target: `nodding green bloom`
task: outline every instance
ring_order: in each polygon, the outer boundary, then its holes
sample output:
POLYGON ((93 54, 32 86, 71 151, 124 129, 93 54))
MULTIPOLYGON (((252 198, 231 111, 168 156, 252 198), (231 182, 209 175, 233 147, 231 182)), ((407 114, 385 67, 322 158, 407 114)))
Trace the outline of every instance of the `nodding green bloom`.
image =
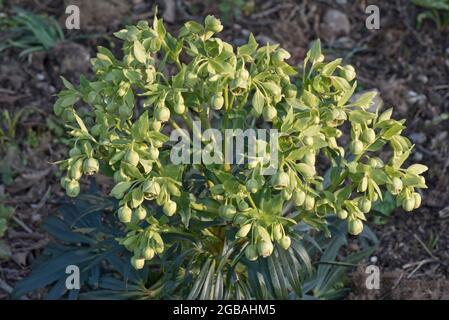
POLYGON ((252 224, 248 223, 250 224, 243 225, 239 230, 236 235, 237 238, 242 238, 246 237, 251 230, 252 226, 252 224))
POLYGON ((247 246, 245 250, 245 256, 248 260, 253 261, 257 260, 258 256, 258 251, 256 245, 251 244, 247 246))
POLYGON ((181 103, 179 102, 174 105, 174 111, 178 114, 184 114, 186 110, 186 107, 184 103, 183 102, 181 103))
POLYGON ((84 174, 89 175, 93 175, 97 173, 99 169, 99 163, 97 159, 93 158, 88 158, 84 160, 83 165, 83 170, 84 174))
POLYGON ((159 150, 156 148, 152 146, 151 146, 148 151, 151 159, 154 160, 158 159, 159 155, 159 150))
POLYGON ((348 223, 348 232, 353 235, 357 235, 361 233, 363 230, 363 224, 361 220, 357 219, 350 219, 348 223))
POLYGON ((243 213, 238 213, 234 218, 234 223, 238 225, 242 225, 248 222, 249 219, 248 216, 243 213))
POLYGON ((127 205, 123 205, 125 206, 120 207, 118 211, 118 216, 121 222, 126 223, 132 222, 131 221, 132 215, 132 211, 127 205))
POLYGON ((147 198, 150 200, 156 198, 160 193, 161 192, 161 188, 158 182, 151 180, 146 180, 143 185, 142 190, 146 198, 147 198))
POLYGON ((224 104, 224 97, 221 95, 213 95, 210 102, 212 109, 217 110, 223 109, 222 108, 224 104))
POLYGON ((164 214, 168 216, 172 216, 176 213, 177 207, 177 205, 175 201, 169 200, 163 206, 163 210, 164 214))
POLYGON ((362 153, 364 148, 363 143, 359 140, 355 140, 351 142, 350 146, 350 150, 354 155, 358 155, 362 153))
POLYGON ((384 166, 384 165, 383 161, 379 158, 375 157, 374 158, 370 158, 369 161, 369 165, 374 168, 380 168, 384 166))
POLYGON ((138 220, 142 220, 146 218, 147 214, 147 212, 145 208, 141 206, 139 206, 135 211, 135 215, 138 220))
POLYGON ((265 106, 263 110, 263 117, 265 121, 270 122, 277 116, 277 111, 275 107, 268 105, 269 106, 265 106))
POLYGON ((306 196, 305 192, 301 190, 298 189, 294 191, 293 196, 293 200, 296 206, 302 206, 304 204, 306 196))
POLYGON ((130 179, 130 177, 126 175, 123 171, 124 170, 119 169, 118 171, 114 172, 113 178, 116 183, 123 181, 129 181, 130 179))
POLYGON ((419 208, 421 204, 422 198, 421 200, 421 195, 419 193, 415 192, 411 195, 413 196, 414 204, 414 209, 419 208))
POLYGON ((132 165, 133 166, 137 166, 139 162, 139 154, 135 151, 131 149, 132 150, 128 150, 125 155, 123 160, 128 163, 132 165))
POLYGON ((188 87, 191 88, 198 82, 198 75, 193 72, 187 72, 185 78, 185 82, 188 87))
POLYGON ((280 48, 281 49, 277 49, 272 56, 272 61, 274 65, 278 65, 280 64, 285 60, 290 58, 291 56, 289 52, 284 49, 280 48))
POLYGON ((304 137, 303 141, 305 145, 309 146, 313 145, 314 141, 313 137, 309 136, 305 136, 307 137, 304 137))
POLYGON ((82 173, 83 159, 79 159, 73 163, 70 169, 70 177, 75 180, 79 180, 82 176, 82 173))
POLYGON ((219 19, 218 19, 211 15, 210 15, 205 18, 205 25, 206 29, 215 33, 221 32, 223 29, 223 27, 219 19))
POLYGON ((368 177, 364 176, 363 176, 359 183, 358 187, 358 191, 361 192, 365 192, 367 190, 368 186, 368 177))
POLYGON ((371 203, 367 198, 361 198, 359 202, 359 206, 362 212, 365 213, 369 213, 371 209, 372 204, 371 203))
POLYGON ((286 200, 287 201, 291 199, 292 197, 292 193, 291 191, 287 189, 283 189, 281 192, 282 199, 286 200))
POLYGON ((62 176, 64 177, 61 177, 60 182, 60 186, 61 184, 62 188, 66 189, 67 185, 67 183, 71 181, 72 180, 68 177, 66 176, 62 176))
POLYGON ((251 193, 256 193, 259 189, 259 183, 254 179, 249 179, 246 184, 247 190, 251 193))
MULTIPOLYGON (((316 155, 314 151, 312 150, 311 149, 308 153, 307 151, 303 158, 304 163, 308 164, 310 166, 315 166, 316 160, 316 155)), ((308 176, 312 176, 316 173, 314 173, 308 176)))
POLYGON ((268 241, 262 240, 262 241, 258 243, 257 249, 260 256, 265 257, 267 257, 271 255, 273 251, 274 248, 272 243, 268 241))
POLYGON ((395 194, 399 194, 402 190, 403 186, 402 180, 401 179, 397 177, 393 177, 392 182, 392 194, 397 195, 395 194))
POLYGON ((279 172, 273 176, 272 181, 273 188, 276 190, 281 190, 285 188, 289 185, 290 181, 289 175, 285 172, 281 171, 282 172, 279 172))
MULTIPOLYGON (((176 36, 172 35, 155 16, 152 26, 144 21, 114 34, 123 41, 123 54, 115 57, 105 48, 100 48, 94 64, 92 80, 84 79, 82 85, 73 85, 64 80, 65 89, 59 95, 53 110, 70 129, 69 158, 59 162, 66 175, 60 181, 68 196, 75 197, 79 194, 81 175, 92 175, 103 169, 106 174, 113 173, 115 185, 109 193, 119 201, 118 219, 126 224, 126 234, 120 241, 134 256, 131 262, 136 269, 145 268, 145 262, 174 244, 174 237, 162 237, 163 233, 187 230, 198 240, 195 244, 185 243, 186 252, 194 246, 208 247, 205 231, 211 231, 223 243, 234 243, 236 252, 246 245, 245 256, 250 261, 271 255, 275 243, 279 249, 288 249, 295 238, 296 224, 300 221, 322 230, 327 221, 323 215, 334 212, 338 218, 347 220, 349 233, 356 235, 362 233, 364 214, 370 211, 374 202, 387 190, 394 196, 396 205, 410 211, 422 205, 419 189, 426 187, 422 173, 428 168, 418 164, 402 167, 412 148, 411 142, 402 135, 405 122, 392 119, 392 109, 379 113, 370 111, 374 95, 368 92, 356 97, 352 96, 356 73, 352 65, 341 65, 341 58, 326 63, 317 40, 307 54, 304 67, 299 69, 287 63, 290 53, 276 45, 259 46, 251 34, 246 45, 238 48, 213 35, 223 29, 220 19, 207 15, 202 26, 196 22, 187 22, 176 36), (170 136, 170 130, 196 127, 196 119, 205 127, 223 132, 227 129, 256 129, 257 140, 244 135, 243 163, 209 164, 193 143, 187 152, 192 163, 175 164, 172 151, 178 151, 170 136), (384 143, 391 147, 391 157, 383 161, 375 155, 384 143), (177 214, 177 204, 187 206, 191 211, 188 224, 184 215, 174 218, 166 218, 177 214), (262 139, 259 130, 277 130, 279 139, 262 139), (165 216, 147 211, 145 200, 150 200, 165 216), (270 177, 264 169, 273 169, 276 163, 265 164, 277 154, 279 165, 270 177), (350 129, 350 140, 343 138, 343 129, 350 129), (198 163, 192 153, 201 155, 202 162, 198 163), (75 104, 81 99, 86 106, 81 108, 75 104), (259 154, 250 154, 254 145, 259 154), (275 151, 270 142, 277 142, 275 151)), ((220 148, 223 152, 229 145, 225 142, 220 148)))
POLYGON ((405 198, 402 203, 402 206, 404 210, 408 212, 412 211, 415 207, 415 203, 414 198, 412 195, 411 197, 405 198))
POLYGON ((289 236, 285 236, 281 239, 280 243, 281 247, 286 250, 290 247, 291 243, 291 238, 289 236))
POLYGON ((219 210, 219 212, 220 216, 226 220, 232 220, 235 215, 237 211, 235 207, 232 205, 222 205, 219 210))
POLYGON ((365 129, 362 134, 362 138, 366 143, 370 144, 374 143, 376 139, 376 135, 374 130, 370 128, 365 129))
POLYGON ((314 209, 315 203, 315 198, 310 195, 306 195, 305 199, 304 206, 306 210, 311 211, 314 209))
POLYGON ((162 123, 161 122, 154 119, 151 119, 150 122, 150 128, 155 131, 160 131, 161 127, 162 127, 162 123))
POLYGON ((139 270, 143 268, 145 264, 145 259, 141 258, 132 257, 131 260, 131 265, 137 270, 139 270))
POLYGON ((170 118, 170 111, 167 107, 163 106, 159 106, 155 108, 154 115, 155 119, 161 122, 167 122, 170 118))
POLYGON ((70 148, 69 155, 70 157, 74 157, 82 154, 81 150, 79 148, 75 147, 74 146, 71 150, 70 148))
POLYGON ((288 98, 295 98, 297 95, 298 91, 297 87, 293 84, 289 84, 285 91, 285 96, 288 98))
POLYGON ((340 69, 340 75, 348 81, 352 81, 356 76, 355 68, 351 65, 346 65, 340 69))
POLYGON ((284 234, 282 229, 282 225, 279 223, 277 223, 273 225, 272 233, 273 231, 273 237, 275 241, 279 241, 283 238, 284 234))
POLYGON ((247 202, 243 200, 242 200, 238 202, 238 207, 239 211, 246 211, 250 210, 250 208, 247 202))
POLYGON ((80 186, 78 181, 74 180, 68 180, 70 181, 66 182, 66 192, 69 197, 75 197, 79 195, 80 191, 80 186))
POLYGON ((341 209, 337 211, 337 217, 343 220, 344 218, 345 220, 348 216, 348 212, 345 209, 341 209))
POLYGON ((143 257, 145 260, 149 260, 153 259, 153 258, 155 254, 155 252, 153 248, 149 247, 147 247, 143 252, 143 257))

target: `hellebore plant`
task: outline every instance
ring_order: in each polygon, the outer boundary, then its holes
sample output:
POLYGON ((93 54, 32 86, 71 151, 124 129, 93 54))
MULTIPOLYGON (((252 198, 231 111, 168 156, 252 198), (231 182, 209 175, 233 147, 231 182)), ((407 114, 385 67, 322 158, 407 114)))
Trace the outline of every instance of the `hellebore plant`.
POLYGON ((222 254, 225 243, 232 243, 235 259, 257 260, 267 258, 276 250, 288 250, 292 243, 301 240, 294 235, 298 224, 305 224, 329 234, 327 217, 334 215, 347 221, 348 232, 353 235, 360 234, 373 204, 389 192, 396 197, 397 204, 408 212, 420 206, 421 198, 416 189, 426 187, 422 173, 428 169, 419 163, 402 168, 413 147, 408 139, 400 134, 405 129, 404 122, 391 119, 392 110, 369 112, 374 93, 366 93, 355 99, 351 99, 357 86, 355 69, 338 59, 326 63, 318 40, 313 43, 300 72, 286 62, 291 54, 277 45, 259 46, 252 34, 246 44, 236 48, 213 35, 224 29, 218 19, 208 15, 203 25, 192 21, 185 23, 176 37, 167 32, 161 20, 154 18, 153 27, 144 21, 115 33, 123 42, 123 59, 116 58, 107 48, 99 47, 97 56, 92 61, 94 76, 92 81, 82 77, 77 87, 64 80, 66 89, 59 93, 54 112, 66 122, 72 137, 69 158, 58 163, 67 173, 60 181, 68 196, 75 197, 80 193, 79 178, 100 172, 113 177, 115 184, 110 194, 120 202, 116 215, 126 227, 126 236, 118 240, 133 254, 131 264, 139 270, 156 257, 162 257, 173 244, 187 238, 195 239, 187 250, 201 248, 210 255, 206 269, 213 266, 210 277, 224 268, 240 267, 237 263, 222 265, 215 258, 222 254), (246 161, 242 164, 172 164, 169 158, 173 145, 169 140, 170 129, 188 128, 192 132, 192 123, 198 119, 204 128, 231 129, 277 129, 279 133, 278 149, 279 164, 275 174, 270 176, 261 174, 263 162, 246 161), (392 150, 391 159, 382 159, 375 155, 387 144, 392 150), (345 145, 342 138, 344 128, 350 131, 350 142, 345 145), (79 112, 86 105, 90 111, 79 112))

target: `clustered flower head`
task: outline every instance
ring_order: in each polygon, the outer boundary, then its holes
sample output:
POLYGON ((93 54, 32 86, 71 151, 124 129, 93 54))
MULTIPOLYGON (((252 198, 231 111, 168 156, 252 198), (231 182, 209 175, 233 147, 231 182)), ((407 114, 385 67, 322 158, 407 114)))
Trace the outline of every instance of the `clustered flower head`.
POLYGON ((421 206, 421 195, 415 190, 426 187, 422 173, 428 169, 420 163, 402 168, 413 147, 408 139, 400 134, 405 129, 404 122, 391 119, 392 110, 369 112, 374 93, 366 93, 354 100, 353 95, 357 87, 355 69, 349 65, 342 65, 342 60, 325 61, 318 41, 314 42, 306 57, 300 73, 286 61, 291 55, 277 45, 259 46, 252 34, 247 43, 235 49, 232 45, 214 36, 224 28, 214 16, 207 16, 203 25, 193 21, 186 22, 176 38, 166 31, 162 22, 155 17, 151 27, 145 20, 114 34, 123 41, 123 59, 116 58, 107 48, 99 47, 97 56, 92 61, 94 76, 91 81, 82 76, 78 87, 63 79, 66 89, 60 92, 53 111, 65 121, 72 137, 69 158, 59 162, 66 174, 60 181, 68 196, 75 197, 80 193, 79 181, 82 175, 94 175, 100 170, 114 179, 115 184, 110 194, 119 201, 118 219, 126 225, 127 235, 119 241, 133 253, 132 264, 136 269, 144 268, 145 261, 163 253, 170 244, 165 235, 172 233, 194 233, 205 237, 219 229, 233 230, 232 236, 249 261, 272 255, 276 243, 287 250, 293 241, 291 231, 298 223, 303 222, 317 229, 326 230, 328 214, 348 221, 348 232, 354 235, 361 234, 366 216, 376 201, 381 201, 385 192, 391 193, 406 212, 421 206), (166 133, 180 127, 192 128, 192 121, 198 119, 205 128, 213 127, 221 129, 273 128, 279 131, 279 166, 276 174, 266 177, 262 173, 263 162, 248 162, 232 165, 172 164, 169 157, 172 146, 166 133), (346 145, 340 145, 344 123, 349 123, 351 141, 346 145), (392 149, 391 158, 383 160, 375 155, 386 144, 392 149), (189 227, 196 222, 206 226, 201 230, 189 227))

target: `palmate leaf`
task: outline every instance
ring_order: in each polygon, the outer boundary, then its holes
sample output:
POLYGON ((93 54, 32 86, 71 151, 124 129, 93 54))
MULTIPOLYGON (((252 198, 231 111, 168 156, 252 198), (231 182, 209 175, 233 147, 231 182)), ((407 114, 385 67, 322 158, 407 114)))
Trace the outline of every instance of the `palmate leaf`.
POLYGON ((297 299, 302 297, 303 284, 306 277, 311 275, 311 269, 310 258, 301 243, 297 242, 293 242, 292 247, 286 250, 276 245, 272 256, 264 259, 260 259, 253 263, 248 263, 248 268, 249 284, 252 289, 252 296, 258 299, 297 299))
POLYGON ((49 286, 47 299, 57 299, 63 297, 70 299, 175 299, 181 298, 198 299, 308 299, 313 298, 328 299, 341 297, 345 292, 338 287, 350 265, 355 264, 371 253, 377 240, 370 230, 366 227, 360 239, 364 248, 361 252, 347 256, 344 260, 336 261, 337 254, 346 243, 345 223, 334 219, 329 219, 330 230, 333 236, 330 240, 322 235, 314 238, 308 235, 309 228, 297 226, 290 249, 285 250, 276 244, 272 257, 261 258, 254 262, 247 261, 244 254, 245 245, 238 241, 231 230, 226 233, 220 254, 211 252, 211 246, 215 245, 217 238, 210 236, 206 238, 198 236, 196 220, 193 228, 182 233, 169 233, 164 236, 166 242, 172 244, 160 258, 153 259, 149 267, 139 271, 134 270, 129 263, 130 254, 117 244, 114 238, 121 235, 120 231, 106 212, 115 204, 109 199, 102 199, 94 193, 79 196, 75 203, 64 203, 59 210, 64 218, 50 217, 45 221, 44 226, 49 233, 60 241, 60 244, 50 244, 36 263, 30 277, 20 282, 15 289, 14 297, 19 297, 28 292, 38 288, 49 286), (82 294, 77 290, 66 291, 65 282, 66 278, 65 269, 68 264, 74 264, 80 267, 82 288, 82 294), (321 256, 321 261, 315 271, 312 262, 312 257, 321 256))
POLYGON ((233 235, 226 235, 222 253, 218 256, 213 254, 204 246, 205 240, 184 237, 168 251, 169 255, 164 255, 161 264, 164 276, 161 280, 165 285, 159 297, 169 298, 208 299, 327 299, 340 298, 346 293, 345 289, 338 286, 343 280, 348 269, 356 264, 373 252, 378 241, 370 230, 366 227, 360 238, 363 250, 338 261, 337 256, 347 243, 345 231, 347 227, 345 222, 334 219, 329 219, 330 228, 333 238, 318 236, 315 240, 306 234, 307 230, 299 229, 290 248, 286 251, 276 244, 272 256, 265 258, 261 258, 254 262, 248 261, 243 254, 245 246, 238 248, 239 244, 233 240, 233 235), (315 269, 312 263, 312 258, 309 253, 320 258, 315 269), (178 270, 185 270, 184 275, 179 276, 178 270), (188 246, 191 251, 185 251, 188 246))

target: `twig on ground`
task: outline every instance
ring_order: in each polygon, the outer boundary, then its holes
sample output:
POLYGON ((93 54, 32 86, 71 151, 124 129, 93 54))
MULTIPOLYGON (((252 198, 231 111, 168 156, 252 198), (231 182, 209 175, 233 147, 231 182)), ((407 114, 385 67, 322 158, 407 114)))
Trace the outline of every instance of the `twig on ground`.
POLYGON ((24 230, 31 234, 32 233, 33 233, 32 229, 29 227, 17 217, 13 215, 12 220, 22 227, 24 230))
POLYGON ((435 256, 423 241, 415 234, 414 235, 415 239, 419 242, 424 249, 430 256, 436 260, 439 260, 438 257, 435 256))

